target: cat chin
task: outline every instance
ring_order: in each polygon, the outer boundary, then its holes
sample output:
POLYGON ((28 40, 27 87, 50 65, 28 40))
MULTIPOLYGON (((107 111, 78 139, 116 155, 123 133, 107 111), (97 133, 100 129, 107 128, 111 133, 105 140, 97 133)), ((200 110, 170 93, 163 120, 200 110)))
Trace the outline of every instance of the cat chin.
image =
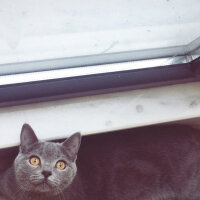
POLYGON ((43 195, 47 197, 49 196, 49 197, 53 196, 57 196, 58 194, 62 193, 62 190, 59 190, 55 188, 52 188, 46 185, 47 186, 43 186, 42 185, 38 186, 38 187, 34 192, 33 190, 31 191, 37 194, 42 195, 43 195))
POLYGON ((40 181, 39 183, 32 184, 34 185, 34 189, 39 192, 45 193, 46 192, 50 192, 53 190, 51 189, 56 189, 56 186, 50 183, 49 181, 43 180, 44 181, 40 181))

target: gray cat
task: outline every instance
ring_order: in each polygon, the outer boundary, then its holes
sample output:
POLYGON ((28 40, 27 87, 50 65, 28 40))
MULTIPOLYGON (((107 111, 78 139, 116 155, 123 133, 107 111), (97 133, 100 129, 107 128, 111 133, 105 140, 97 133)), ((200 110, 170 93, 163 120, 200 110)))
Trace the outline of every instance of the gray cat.
POLYGON ((200 200, 200 132, 185 126, 156 126, 140 128, 130 130, 87 136, 81 138, 79 132, 73 135, 62 143, 44 142, 39 142, 35 134, 29 125, 24 125, 21 134, 21 138, 20 151, 11 167, 1 174, 0 181, 0 200, 67 200, 200 200))
MULTIPOLYGON (((81 140, 80 132, 75 134, 62 143, 43 142, 39 142, 33 130, 28 124, 24 124, 21 133, 21 140, 20 149, 19 153, 14 162, 13 166, 0 176, 0 200, 28 199, 32 200, 33 199, 38 200, 49 199, 47 200, 56 199, 65 199, 64 194, 71 186, 72 181, 78 182, 74 180, 77 172, 77 168, 75 163, 81 140)), ((71 195, 69 191, 66 196, 67 199, 71 199, 72 196, 75 199, 82 199, 73 194, 71 195)))

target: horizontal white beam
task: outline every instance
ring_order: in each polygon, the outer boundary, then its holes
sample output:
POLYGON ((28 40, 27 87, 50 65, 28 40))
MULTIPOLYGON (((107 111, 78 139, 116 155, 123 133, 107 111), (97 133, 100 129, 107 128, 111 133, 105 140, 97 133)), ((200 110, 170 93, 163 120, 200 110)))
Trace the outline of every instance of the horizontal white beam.
POLYGON ((5 85, 21 83, 34 82, 39 81, 56 79, 67 78, 82 76, 107 73, 123 71, 126 71, 136 69, 153 68, 165 65, 176 64, 181 61, 181 63, 185 63, 186 61, 185 57, 183 56, 177 56, 176 59, 172 58, 162 58, 146 60, 138 61, 127 62, 110 64, 99 65, 89 66, 70 68, 63 69, 57 70, 42 71, 38 72, 26 73, 15 74, 9 75, 5 75, 0 77, 0 85, 5 85))
POLYGON ((65 138, 74 132, 79 131, 84 135, 122 129, 160 123, 193 118, 200 117, 200 82, 192 83, 155 88, 145 89, 131 91, 107 94, 71 99, 48 102, 18 106, 1 108, 0 111, 0 128, 1 132, 0 141, 0 148, 9 147, 19 143, 20 130, 24 122, 29 123, 33 128, 40 139, 50 139, 65 138))

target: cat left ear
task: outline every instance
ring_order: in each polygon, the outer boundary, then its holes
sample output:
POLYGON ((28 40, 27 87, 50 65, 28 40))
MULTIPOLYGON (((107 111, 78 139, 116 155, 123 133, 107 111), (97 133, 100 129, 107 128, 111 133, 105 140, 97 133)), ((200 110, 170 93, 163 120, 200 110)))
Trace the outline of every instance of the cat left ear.
POLYGON ((81 141, 81 135, 78 131, 78 133, 76 133, 71 136, 62 143, 62 144, 65 148, 69 154, 70 157, 73 162, 75 161, 77 156, 81 141))
POLYGON ((23 152, 27 150, 30 146, 30 145, 34 144, 38 142, 38 139, 30 125, 26 124, 24 124, 21 131, 20 142, 20 150, 23 152))

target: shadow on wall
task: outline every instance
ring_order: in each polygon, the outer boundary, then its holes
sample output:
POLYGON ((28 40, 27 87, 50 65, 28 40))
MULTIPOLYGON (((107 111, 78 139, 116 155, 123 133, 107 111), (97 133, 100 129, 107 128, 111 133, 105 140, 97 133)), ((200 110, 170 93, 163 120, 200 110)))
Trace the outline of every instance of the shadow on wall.
MULTIPOLYGON (((19 146, 14 146, 16 147, 12 147, 4 149, 0 149, 0 158, 1 162, 0 167, 0 173, 9 168, 12 164, 19 151, 19 146)), ((116 133, 134 132, 134 129, 137 130, 145 130, 151 127, 158 127, 164 125, 186 125, 195 129, 196 129, 200 130, 200 118, 195 118, 193 119, 185 120, 168 123, 164 123, 164 124, 148 126, 143 128, 142 127, 138 128, 129 129, 126 130, 112 131, 116 133)), ((60 139, 58 140, 54 140, 51 142, 62 142, 66 139, 60 139)), ((82 143, 85 139, 84 138, 90 137, 93 135, 89 135, 87 136, 83 136, 82 139, 82 143)))
POLYGON ((0 157, 1 161, 0 168, 0 173, 5 170, 9 168, 12 164, 16 156, 17 156, 19 147, 10 147, 12 148, 1 149, 0 152, 0 157))

